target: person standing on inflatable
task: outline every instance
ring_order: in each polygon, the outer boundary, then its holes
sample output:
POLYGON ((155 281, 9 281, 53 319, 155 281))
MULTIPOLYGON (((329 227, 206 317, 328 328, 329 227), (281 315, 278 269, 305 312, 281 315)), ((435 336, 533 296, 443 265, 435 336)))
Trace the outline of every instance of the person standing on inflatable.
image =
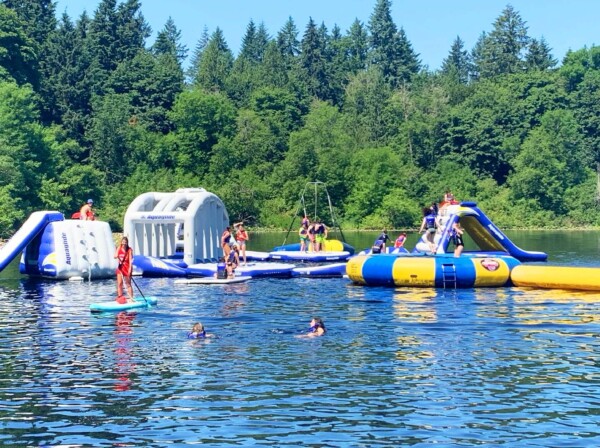
POLYGON ((127 237, 122 237, 120 246, 115 251, 114 258, 118 260, 118 266, 116 271, 117 283, 117 301, 124 304, 126 299, 123 296, 123 282, 125 282, 129 302, 133 302, 132 274, 133 266, 133 249, 129 246, 127 237))
POLYGON ((244 229, 243 222, 240 222, 233 225, 236 230, 235 238, 238 245, 241 251, 244 265, 246 265, 246 242, 249 241, 249 236, 246 230, 244 229))
POLYGON ((88 199, 86 203, 82 207, 81 206, 79 219, 84 220, 95 220, 95 214, 92 207, 93 207, 93 201, 92 199, 88 199))

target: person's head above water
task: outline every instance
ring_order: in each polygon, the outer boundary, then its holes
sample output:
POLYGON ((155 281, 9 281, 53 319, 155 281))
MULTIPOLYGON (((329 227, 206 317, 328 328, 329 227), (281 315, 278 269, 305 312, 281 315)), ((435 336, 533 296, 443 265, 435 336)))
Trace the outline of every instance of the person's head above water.
POLYGON ((313 318, 310 323, 310 328, 312 332, 318 332, 320 328, 321 330, 322 328, 322 332, 326 332, 325 326, 323 320, 319 317, 313 317, 313 318))

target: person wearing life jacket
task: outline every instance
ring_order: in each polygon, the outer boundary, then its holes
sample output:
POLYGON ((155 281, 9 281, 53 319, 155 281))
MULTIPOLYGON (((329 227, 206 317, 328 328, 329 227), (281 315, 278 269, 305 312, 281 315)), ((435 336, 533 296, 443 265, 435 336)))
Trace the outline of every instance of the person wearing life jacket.
POLYGON ((424 215, 421 226, 418 233, 425 231, 426 239, 430 247, 430 251, 435 254, 435 234, 437 230, 437 217, 434 212, 430 207, 424 207, 423 210, 423 215, 424 215))
POLYGON ((232 279, 235 275, 235 270, 239 265, 239 247, 236 242, 232 247, 227 258, 226 257, 226 262, 227 278, 232 279))
POLYGON ((202 323, 198 322, 193 325, 192 329, 188 334, 188 339, 203 339, 213 337, 213 335, 206 332, 205 328, 203 327, 202 323))
POLYGON ((386 242, 391 240, 390 239, 385 228, 384 230, 383 228, 382 232, 377 238, 374 243, 372 247, 371 253, 375 254, 386 253, 386 242))
POLYGON ((122 237, 120 245, 115 252, 114 257, 118 262, 118 266, 116 271, 117 283, 117 300, 121 303, 125 303, 123 299, 123 283, 125 283, 128 296, 126 300, 130 303, 134 301, 132 283, 133 259, 133 249, 129 246, 127 237, 122 237))
POLYGON ((310 338, 322 336, 326 333, 325 325, 322 319, 318 317, 315 317, 311 320, 310 325, 309 332, 305 334, 296 336, 296 337, 301 338, 310 338))

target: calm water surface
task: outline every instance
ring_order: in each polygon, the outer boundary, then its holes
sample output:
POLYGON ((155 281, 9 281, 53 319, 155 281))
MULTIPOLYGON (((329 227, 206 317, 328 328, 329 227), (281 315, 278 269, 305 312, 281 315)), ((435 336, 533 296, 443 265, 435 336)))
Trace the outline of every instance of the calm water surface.
MULTIPOLYGON (((600 294, 511 288, 452 290, 360 287, 342 279, 259 279, 237 285, 175 285, 172 279, 135 278, 143 293, 159 297, 159 306, 135 313, 90 315, 89 303, 113 298, 114 281, 42 282, 19 277, 15 263, 0 276, 0 446, 179 446, 197 444, 216 446, 460 446, 600 447, 600 294), (328 329, 326 337, 298 340, 313 315, 322 316, 328 329), (217 337, 204 341, 185 339, 194 321, 200 321, 217 337)), ((523 248, 547 251, 553 264, 600 266, 600 232, 507 232, 523 248)), ((254 250, 265 250, 282 242, 282 234, 251 235, 254 250)), ((369 247, 376 234, 345 232, 346 238, 358 248, 369 247)))

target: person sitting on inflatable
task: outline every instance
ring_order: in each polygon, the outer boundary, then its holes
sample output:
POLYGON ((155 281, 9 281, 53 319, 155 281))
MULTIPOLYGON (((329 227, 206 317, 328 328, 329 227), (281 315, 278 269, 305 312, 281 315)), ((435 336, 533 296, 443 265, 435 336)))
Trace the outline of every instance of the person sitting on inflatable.
POLYGON ((93 209, 93 205, 94 201, 92 199, 88 199, 85 204, 81 207, 80 211, 75 213, 71 217, 72 219, 89 220, 95 220, 96 214, 93 209))

